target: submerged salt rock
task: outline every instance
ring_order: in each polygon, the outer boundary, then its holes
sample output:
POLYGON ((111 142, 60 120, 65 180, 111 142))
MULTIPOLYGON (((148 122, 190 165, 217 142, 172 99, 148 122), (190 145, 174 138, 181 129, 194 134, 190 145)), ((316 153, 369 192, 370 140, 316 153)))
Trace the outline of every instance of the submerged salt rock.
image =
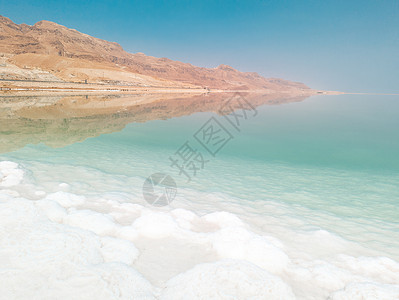
POLYGON ((41 202, 37 205, 32 201, 24 199, 4 199, 0 204, 0 260, 1 264, 0 281, 0 299, 7 299, 126 299, 155 299, 153 286, 137 271, 123 263, 104 263, 104 257, 108 260, 114 260, 117 256, 126 261, 126 256, 136 256, 133 246, 122 241, 113 241, 101 238, 92 232, 74 227, 55 223, 49 220, 44 212, 49 206, 49 202, 41 202))
POLYGON ((226 227, 210 235, 210 239, 214 249, 221 258, 232 259, 246 260, 272 273, 280 273, 285 269, 290 261, 289 257, 284 251, 273 244, 267 239, 241 227, 226 227))
POLYGON ((18 185, 22 181, 24 176, 24 172, 23 170, 19 168, 19 165, 13 162, 6 161, 2 161, 1 163, 0 161, 0 186, 3 187, 12 187, 18 185))
POLYGON ((112 235, 116 232, 117 225, 111 216, 90 210, 76 210, 71 212, 64 219, 64 223, 73 226, 92 231, 98 235, 112 235))
POLYGON ((66 183, 60 183, 59 186, 61 189, 65 189, 66 190, 70 188, 70 185, 66 183))
POLYGON ((130 300, 134 299, 147 300, 155 300, 154 289, 150 283, 139 273, 132 268, 125 265, 116 263, 108 264, 77 266, 66 263, 61 265, 52 265, 34 268, 30 266, 20 269, 10 269, 2 270, 0 277, 0 285, 1 299, 64 299, 85 300, 89 299, 104 300, 116 299, 121 300, 130 300))
MULTIPOLYGON (((130 300, 134 299, 143 300, 156 300, 154 288, 148 280, 137 271, 135 269, 119 263, 108 263, 99 265, 93 268, 101 277, 101 281, 100 286, 103 291, 107 290, 112 293, 112 297, 101 297, 101 299, 111 299, 130 300)), ((97 298, 91 297, 85 299, 99 299, 97 298)))
POLYGON ((234 214, 228 212, 222 211, 221 212, 217 212, 211 213, 208 214, 203 216, 202 219, 210 223, 213 223, 221 228, 232 227, 238 226, 239 227, 244 226, 244 224, 242 220, 234 214))
POLYGON ((363 300, 367 299, 374 300, 388 300, 399 299, 399 285, 383 284, 368 282, 362 282, 360 283, 353 283, 348 285, 343 289, 333 293, 328 299, 331 300, 363 300))
POLYGON ((39 201, 35 201, 36 207, 40 208, 43 213, 53 222, 62 223, 64 219, 67 215, 67 213, 66 209, 57 203, 58 202, 47 200, 37 200, 39 201))
POLYGON ((132 227, 138 231, 136 232, 144 237, 151 238, 163 238, 171 236, 179 230, 179 227, 176 221, 169 214, 158 212, 150 212, 144 214, 135 220, 132 227))
POLYGON ((174 209, 171 213, 171 214, 178 224, 180 228, 187 230, 192 230, 193 228, 193 223, 199 220, 200 218, 194 213, 188 210, 179 208, 180 209, 174 209))
POLYGON ((123 226, 118 228, 115 234, 116 237, 134 242, 139 236, 139 235, 136 229, 132 226, 123 226))
POLYGON ((101 240, 102 244, 101 251, 105 262, 117 262, 124 263, 130 265, 138 258, 139 254, 139 250, 135 247, 133 243, 129 241, 111 237, 102 237, 101 240))
POLYGON ((9 161, 1 161, 0 164, 0 170, 5 169, 14 169, 18 168, 19 165, 16 163, 9 161))
POLYGON ((363 256, 359 257, 354 257, 346 255, 341 255, 340 258, 339 264, 343 267, 352 271, 353 273, 371 278, 372 278, 376 281, 381 281, 387 283, 393 283, 391 284, 399 283, 399 263, 387 257, 367 257, 363 256))
POLYGON ((45 198, 47 200, 55 201, 59 203, 62 206, 66 208, 79 206, 85 203, 86 201, 86 197, 65 192, 58 192, 47 195, 45 198))
POLYGON ((101 244, 97 236, 90 232, 76 228, 55 223, 48 220, 41 212, 39 208, 35 206, 33 201, 18 199, 0 204, 0 260, 2 263, 2 268, 26 268, 30 267, 35 268, 41 268, 48 264, 53 264, 67 262, 81 264, 97 264, 103 262, 100 250, 101 244))
MULTIPOLYGON (((32 201, 30 201, 20 198, 15 199, 7 195, 1 193, 0 197, 3 201, 0 204, 0 232, 7 232, 7 235, 4 235, 4 238, 8 238, 21 232, 17 230, 21 226, 25 226, 29 227, 33 221, 41 220, 39 212, 35 206, 32 201)), ((0 239, 0 243, 5 240, 0 239)))
POLYGON ((313 295, 317 295, 319 293, 318 297, 325 299, 331 292, 344 288, 346 285, 354 280, 361 280, 364 278, 357 277, 346 269, 335 266, 335 265, 322 260, 314 260, 310 261, 298 261, 294 264, 291 265, 287 272, 293 280, 305 290, 311 289, 313 295))
POLYGON ((2 189, 1 191, 0 198, 1 200, 2 196, 10 196, 15 198, 20 196, 19 192, 15 191, 16 190, 6 189, 2 189))
POLYGON ((160 299, 165 300, 171 300, 188 299, 192 300, 201 299, 267 299, 271 300, 276 299, 283 299, 285 300, 296 299, 290 287, 282 281, 279 277, 272 275, 266 271, 250 263, 244 261, 230 260, 224 260, 213 263, 208 263, 200 264, 189 270, 174 277, 167 282, 162 292, 160 299))
POLYGON ((34 192, 35 196, 43 197, 46 196, 46 192, 42 191, 38 190, 40 191, 36 191, 34 192))

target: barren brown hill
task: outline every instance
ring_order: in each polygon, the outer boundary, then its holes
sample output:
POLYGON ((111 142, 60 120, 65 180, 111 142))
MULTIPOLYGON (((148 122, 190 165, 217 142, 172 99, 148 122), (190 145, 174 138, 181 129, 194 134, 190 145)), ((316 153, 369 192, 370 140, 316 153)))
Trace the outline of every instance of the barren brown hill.
POLYGON ((132 54, 125 51, 119 44, 102 40, 49 21, 41 21, 32 26, 24 24, 15 24, 10 19, 0 16, 0 52, 10 54, 9 63, 23 69, 39 69, 47 72, 65 81, 75 81, 88 80, 96 82, 118 82, 125 84, 172 86, 180 86, 191 87, 196 86, 228 90, 264 90, 275 91, 310 92, 309 88, 303 84, 280 79, 265 78, 255 73, 248 73, 240 72, 227 65, 221 65, 216 68, 203 68, 165 58, 158 58, 145 55, 141 53, 132 54))

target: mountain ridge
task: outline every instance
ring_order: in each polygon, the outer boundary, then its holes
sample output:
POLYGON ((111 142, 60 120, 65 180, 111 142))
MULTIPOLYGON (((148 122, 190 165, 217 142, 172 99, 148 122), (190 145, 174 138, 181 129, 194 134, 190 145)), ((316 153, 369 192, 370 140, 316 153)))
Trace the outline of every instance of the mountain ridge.
POLYGON ((165 58, 159 58, 146 55, 140 52, 136 53, 127 53, 119 43, 106 41, 50 21, 43 20, 32 25, 16 24, 7 17, 0 16, 0 53, 5 53, 11 55, 9 62, 22 69, 30 68, 43 70, 65 81, 119 82, 123 84, 145 84, 148 79, 148 85, 171 85, 226 90, 258 90, 302 92, 308 92, 312 90, 302 83, 294 82, 282 79, 265 78, 254 72, 241 72, 228 65, 222 64, 215 68, 206 68, 165 58), (43 55, 60 58, 44 60, 43 55), (79 60, 79 63, 74 63, 70 60, 79 60), (138 83, 133 78, 139 78, 138 83), (129 80, 118 80, 122 78, 129 80))

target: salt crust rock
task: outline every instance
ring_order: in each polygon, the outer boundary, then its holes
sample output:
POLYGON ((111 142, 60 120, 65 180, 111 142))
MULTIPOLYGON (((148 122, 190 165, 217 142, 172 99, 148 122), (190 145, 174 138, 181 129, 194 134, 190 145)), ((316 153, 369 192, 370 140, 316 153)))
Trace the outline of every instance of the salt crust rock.
POLYGON ((39 207, 49 210, 55 219, 64 214, 54 213, 60 208, 55 208, 47 202, 41 202, 37 207, 34 202, 22 199, 10 199, 0 203, 0 263, 1 267, 0 278, 0 299, 60 299, 60 295, 65 299, 155 299, 154 295, 155 291, 151 284, 139 273, 134 269, 126 264, 132 262, 138 255, 137 249, 130 243, 113 238, 101 238, 92 232, 78 228, 52 222, 41 212, 39 207), (117 259, 118 262, 106 263, 117 259))
POLYGON ((281 299, 289 300, 295 298, 289 286, 284 283, 281 279, 254 265, 245 261, 231 260, 224 260, 213 263, 200 264, 189 270, 174 277, 167 282, 162 292, 160 299, 164 300, 195 299, 269 299, 281 299))

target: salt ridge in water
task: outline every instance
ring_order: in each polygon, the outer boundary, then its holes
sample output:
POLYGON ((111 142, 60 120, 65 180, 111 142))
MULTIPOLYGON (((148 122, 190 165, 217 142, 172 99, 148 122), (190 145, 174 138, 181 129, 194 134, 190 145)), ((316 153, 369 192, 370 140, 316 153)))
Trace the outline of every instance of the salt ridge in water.
MULTIPOLYGON (((62 297, 66 299, 264 299, 399 299, 399 263, 387 257, 367 256, 352 256, 344 253, 323 259, 311 252, 303 253, 267 231, 262 227, 256 228, 243 221, 241 216, 225 211, 206 213, 180 208, 165 210, 150 208, 143 205, 118 201, 118 196, 89 199, 86 195, 79 195, 68 192, 68 184, 56 183, 51 192, 30 182, 21 166, 12 162, 0 162, 0 260, 2 268, 0 274, 0 294, 2 299, 36 299, 40 294, 40 299, 52 299, 62 297)), ((347 242, 321 229, 314 237, 338 249, 347 242)))

